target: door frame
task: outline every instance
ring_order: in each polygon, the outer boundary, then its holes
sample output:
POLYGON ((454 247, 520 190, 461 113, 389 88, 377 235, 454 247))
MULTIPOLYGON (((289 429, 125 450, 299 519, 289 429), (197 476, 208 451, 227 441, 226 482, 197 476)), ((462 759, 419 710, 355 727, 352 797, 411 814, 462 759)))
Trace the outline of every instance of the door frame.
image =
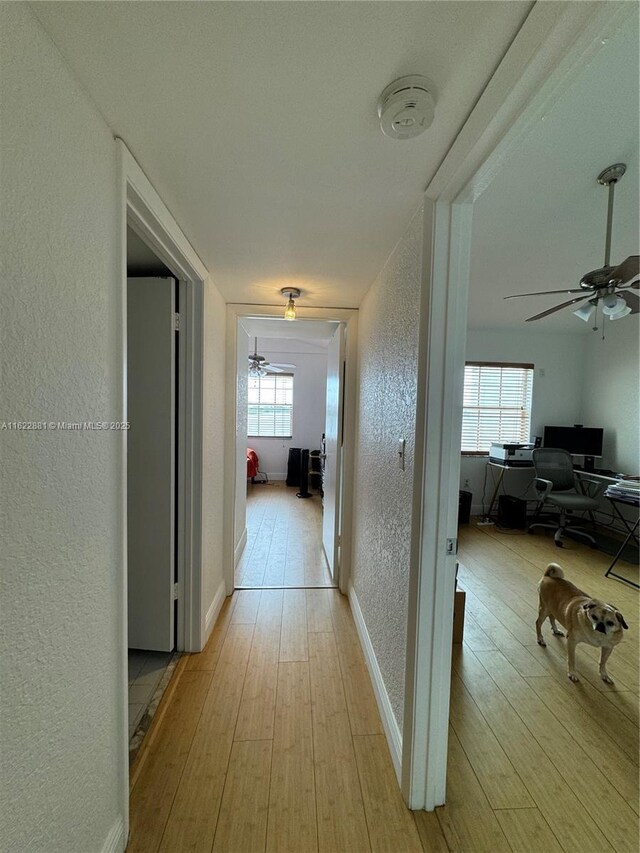
MULTIPOLYGON (((209 273, 121 138, 115 137, 118 173, 119 296, 120 304, 117 335, 121 420, 127 421, 127 225, 135 231, 177 278, 180 288, 180 382, 178 401, 178 488, 177 501, 178 523, 178 575, 179 579, 177 645, 179 651, 200 651, 204 641, 204 627, 202 615, 202 509, 204 289, 209 273)), ((129 765, 128 744, 127 575, 127 432, 121 431, 119 496, 121 536, 119 607, 119 631, 121 675, 119 683, 122 745, 120 778, 124 780, 123 804, 126 831, 128 834, 129 765)))
POLYGON ((445 802, 451 667, 455 555, 447 554, 447 540, 456 542, 464 363, 473 205, 526 137, 599 50, 606 49, 606 37, 629 21, 634 13, 634 4, 535 3, 424 194, 424 245, 420 332, 414 492, 401 783, 404 797, 410 808, 431 810, 445 802))
MULTIPOLYGON (((237 360, 237 330, 239 321, 249 318, 256 319, 282 317, 285 305, 281 301, 276 304, 264 305, 245 303, 228 303, 226 323, 225 454, 224 503, 223 570, 227 596, 232 594, 235 587, 235 551, 234 534, 235 530, 236 466, 236 442, 237 378, 239 366, 237 360)), ((357 404, 357 378, 356 374, 358 309, 341 308, 305 307, 296 304, 296 310, 299 320, 312 319, 344 323, 346 331, 345 358, 343 461, 343 479, 341 484, 342 516, 341 543, 341 559, 338 576, 338 586, 342 593, 347 594, 351 568, 354 471, 357 404)))

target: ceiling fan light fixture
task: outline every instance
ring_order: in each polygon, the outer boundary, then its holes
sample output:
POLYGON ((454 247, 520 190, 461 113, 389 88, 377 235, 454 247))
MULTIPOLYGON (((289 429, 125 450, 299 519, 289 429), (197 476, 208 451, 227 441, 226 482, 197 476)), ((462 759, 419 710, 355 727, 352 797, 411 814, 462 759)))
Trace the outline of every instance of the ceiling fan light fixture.
POLYGON ((624 309, 628 308, 624 299, 613 293, 603 297, 603 314, 612 318, 618 319, 618 315, 623 317, 626 313, 630 313, 630 309, 626 312, 624 309))
POLYGON ((623 308, 620 309, 614 313, 608 315, 610 320, 617 320, 622 318, 626 316, 632 312, 632 308, 625 303, 623 308))
POLYGON ((288 297, 288 301, 285 308, 284 317, 285 320, 292 321, 296 319, 296 309, 294 299, 300 297, 301 291, 297 288, 282 288, 280 292, 284 297, 288 297))
POLYGON ((592 316, 595 309, 595 305, 588 303, 579 308, 573 312, 575 316, 588 323, 592 316))

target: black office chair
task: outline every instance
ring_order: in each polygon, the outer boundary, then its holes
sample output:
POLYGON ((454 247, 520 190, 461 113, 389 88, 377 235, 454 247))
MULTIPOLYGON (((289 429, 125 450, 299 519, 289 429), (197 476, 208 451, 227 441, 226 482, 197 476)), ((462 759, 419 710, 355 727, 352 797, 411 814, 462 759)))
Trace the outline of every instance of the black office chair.
MULTIPOLYGON (((591 535, 579 527, 570 526, 569 514, 574 511, 593 511, 599 509, 599 502, 594 498, 578 492, 576 488, 576 483, 571 454, 562 449, 548 448, 533 449, 532 456, 536 476, 534 485, 538 493, 538 504, 533 522, 528 526, 528 532, 532 532, 535 528, 543 528, 555 530, 554 539, 556 546, 563 547, 562 539, 565 531, 568 527, 574 535, 585 537, 593 548, 597 542, 591 535), (540 522, 536 521, 545 505, 556 506, 560 511, 556 522, 540 522)), ((600 488, 602 484, 596 483, 600 488)))

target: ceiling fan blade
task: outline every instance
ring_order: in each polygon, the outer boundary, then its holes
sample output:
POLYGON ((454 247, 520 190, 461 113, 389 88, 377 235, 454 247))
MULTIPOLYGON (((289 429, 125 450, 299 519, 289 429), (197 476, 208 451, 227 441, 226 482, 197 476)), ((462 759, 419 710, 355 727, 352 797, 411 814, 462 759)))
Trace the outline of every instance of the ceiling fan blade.
POLYGON ((296 365, 292 364, 284 363, 269 363, 273 366, 274 366, 281 368, 290 369, 296 368, 296 365))
POLYGON ((575 289, 566 289, 560 290, 539 292, 535 292, 523 294, 515 294, 503 297, 505 300, 527 296, 555 294, 585 293, 585 289, 581 288, 575 289))
POLYGON ((584 300, 585 296, 581 296, 567 301, 556 306, 531 317, 526 319, 526 322, 530 322, 545 317, 558 311, 568 306, 584 300))
POLYGON ((263 363, 261 366, 262 369, 268 372, 275 373, 281 373, 284 371, 280 368, 268 363, 263 363))
POLYGON ((627 306, 631 308, 631 314, 635 314, 640 313, 640 295, 630 292, 622 292, 617 294, 626 302, 627 306))
POLYGON ((630 256, 618 266, 610 273, 609 280, 619 282, 618 286, 625 286, 636 279, 640 278, 640 256, 630 256))

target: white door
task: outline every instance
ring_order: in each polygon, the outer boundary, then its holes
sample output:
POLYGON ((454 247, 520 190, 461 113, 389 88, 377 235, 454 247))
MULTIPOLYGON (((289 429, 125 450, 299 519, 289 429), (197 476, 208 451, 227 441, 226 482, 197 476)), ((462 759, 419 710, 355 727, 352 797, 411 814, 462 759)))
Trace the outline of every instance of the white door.
POLYGON ((175 458, 175 280, 171 278, 128 278, 127 297, 127 390, 129 430, 127 436, 128 609, 128 644, 130 648, 168 651, 174 648, 174 624, 175 458))
POLYGON ((344 326, 340 324, 329 344, 328 350, 325 437, 325 452, 323 484, 323 547, 333 581, 338 583, 339 557, 339 543, 341 508, 342 436, 343 417, 344 339, 344 326))

